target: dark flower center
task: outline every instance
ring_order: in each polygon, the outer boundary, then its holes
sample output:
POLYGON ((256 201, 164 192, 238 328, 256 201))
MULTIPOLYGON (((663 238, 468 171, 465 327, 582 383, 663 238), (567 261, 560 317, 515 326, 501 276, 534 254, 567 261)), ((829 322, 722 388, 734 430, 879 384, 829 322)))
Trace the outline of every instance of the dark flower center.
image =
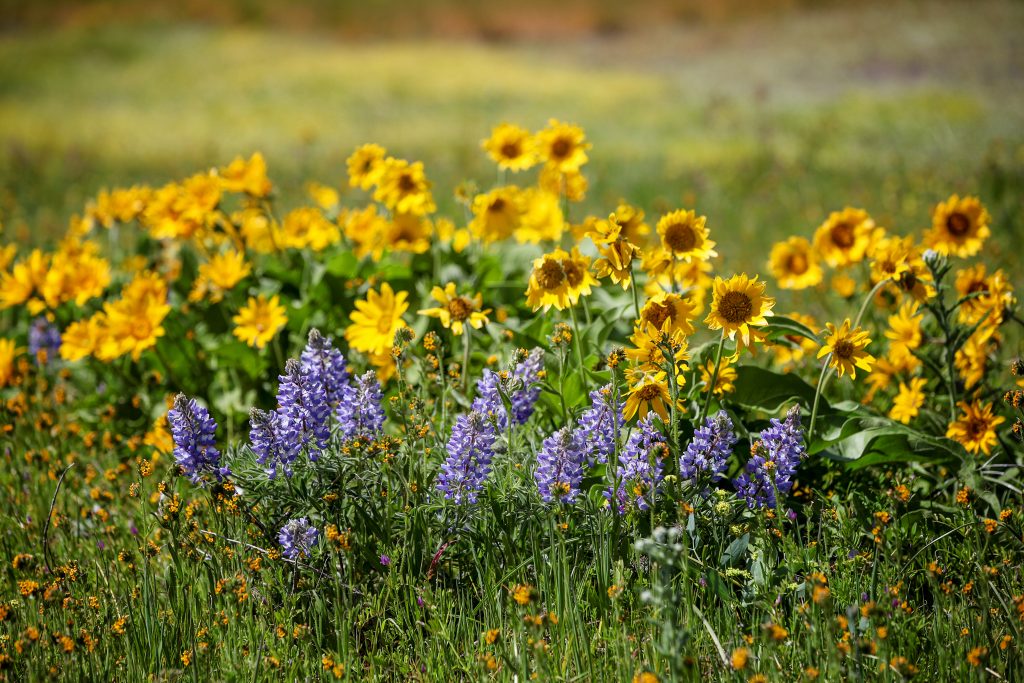
POLYGON ((562 284, 566 277, 561 265, 557 261, 545 260, 540 269, 537 275, 537 280, 541 287, 546 290, 553 290, 557 288, 562 284))
POLYGON ((955 237, 962 237, 970 232, 971 226, 971 222, 969 218, 962 213, 958 212, 954 212, 949 215, 946 222, 946 226, 949 233, 955 237))
POLYGON ((666 228, 664 239, 667 246, 674 252, 687 252, 692 250, 697 244, 698 237, 695 229, 691 225, 684 223, 674 223, 666 228))
POLYGON ((843 221, 832 227, 830 231, 830 235, 832 240, 835 245, 843 249, 848 249, 853 246, 855 239, 855 232, 854 227, 850 222, 843 221))
POLYGON ((718 310, 721 316, 730 324, 740 324, 748 321, 753 309, 753 302, 744 292, 732 291, 724 295, 718 304, 718 310))

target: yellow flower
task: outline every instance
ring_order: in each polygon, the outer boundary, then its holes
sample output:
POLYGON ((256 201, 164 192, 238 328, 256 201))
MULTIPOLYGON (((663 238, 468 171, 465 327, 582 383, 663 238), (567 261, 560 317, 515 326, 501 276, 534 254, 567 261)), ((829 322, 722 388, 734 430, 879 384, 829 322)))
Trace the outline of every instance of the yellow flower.
POLYGON ((645 215, 643 211, 624 202, 620 202, 616 207, 614 213, 615 221, 620 228, 622 237, 636 245, 645 245, 652 229, 644 220, 645 215))
POLYGON ((104 313, 97 313, 89 318, 71 323, 62 334, 62 343, 60 349, 60 356, 67 361, 76 361, 91 355, 95 355, 103 342, 106 335, 106 321, 104 313))
POLYGON ((410 163, 404 159, 387 158, 382 163, 377 189, 374 193, 374 199, 382 203, 394 213, 407 213, 421 216, 434 212, 436 208, 430 189, 430 185, 425 176, 422 162, 410 163))
POLYGON ((288 213, 284 218, 282 231, 284 246, 292 248, 301 249, 308 247, 317 252, 321 251, 340 240, 340 230, 336 225, 327 219, 319 209, 310 207, 299 207, 288 213))
POLYGON ((546 165, 541 170, 538 181, 539 187, 545 191, 559 197, 563 196, 570 201, 578 202, 584 200, 588 186, 588 181, 579 170, 562 173, 557 167, 546 165))
POLYGON ((306 191, 316 204, 324 211, 331 211, 337 208, 340 198, 338 191, 332 187, 316 182, 310 182, 306 183, 306 191))
MULTIPOLYGON (((392 220, 386 223, 378 247, 386 247, 392 251, 422 254, 429 250, 431 237, 433 232, 433 226, 430 220, 413 214, 398 213, 394 216, 392 220)), ((383 253, 383 248, 374 248, 373 253, 374 260, 379 260, 383 253)))
POLYGON ((688 344, 682 333, 678 330, 672 333, 659 331, 650 326, 642 327, 637 326, 634 330, 630 340, 634 346, 625 350, 625 355, 643 371, 648 372, 655 372, 666 369, 667 361, 663 345, 667 344, 672 347, 673 365, 676 369, 677 379, 681 387, 686 378, 682 373, 688 368, 688 344))
POLYGON ((397 330, 407 326, 401 317, 408 308, 408 293, 404 291, 395 293, 389 283, 383 282, 378 293, 372 288, 368 291, 366 300, 357 300, 355 304, 356 310, 350 314, 351 323, 345 332, 345 337, 351 347, 369 355, 389 355, 397 330))
POLYGON ((874 222, 865 211, 848 207, 839 212, 832 212, 826 220, 817 230, 814 237, 814 247, 825 261, 832 267, 840 267, 859 262, 863 259, 871 243, 875 226, 874 222))
POLYGON ((988 317, 983 326, 996 327, 1003 322, 1005 311, 1014 305, 1015 299, 1012 288, 1002 270, 997 270, 990 276, 986 276, 986 268, 982 263, 957 272, 955 284, 958 294, 964 300, 958 310, 958 321, 967 325, 972 325, 988 317))
MULTIPOLYGON (((49 265, 49 259, 40 249, 35 249, 30 253, 29 257, 16 263, 10 272, 0 273, 0 310, 28 303, 36 289, 42 286, 45 280, 49 265)), ((30 312, 37 313, 38 309, 30 312)))
POLYGON ((889 328, 884 334, 890 341, 890 354, 908 353, 920 347, 922 339, 921 323, 925 314, 917 314, 918 304, 914 300, 902 305, 896 314, 888 317, 889 328))
POLYGON ((581 296, 590 295, 592 286, 599 286, 598 282, 589 271, 590 259, 581 255, 577 246, 569 253, 559 248, 535 260, 526 293, 528 303, 535 311, 542 307, 547 310, 552 306, 559 310, 575 305, 581 296))
POLYGON ((692 322, 696 314, 694 305, 689 299, 681 295, 662 291, 649 297, 640 312, 640 326, 649 326, 656 330, 672 333, 679 331, 684 335, 691 335, 696 331, 692 322))
POLYGON ((229 249, 211 257, 209 261, 199 266, 198 271, 198 276, 189 297, 190 301, 200 301, 208 293, 210 301, 215 303, 221 301, 225 292, 231 289, 251 273, 251 265, 245 261, 243 254, 233 249, 229 249))
POLYGON ((776 300, 765 295, 765 284, 758 281, 757 275, 751 279, 744 273, 725 280, 719 277, 715 278, 713 288, 713 299, 710 310, 705 322, 711 330, 722 329, 724 334, 733 340, 739 332, 740 343, 747 347, 751 346, 751 328, 767 325, 766 316, 770 316, 776 300))
POLYGON ((557 242, 561 237, 565 227, 565 222, 558 196, 544 189, 531 187, 521 192, 519 198, 522 208, 518 227, 515 229, 514 236, 517 242, 535 244, 545 241, 557 242))
POLYGON ((909 386, 901 381, 899 385, 899 391, 893 402, 893 406, 889 413, 891 419, 907 424, 919 414, 919 410, 923 406, 925 397, 923 391, 927 381, 923 378, 912 378, 909 386))
POLYGON ((481 146, 489 155, 499 168, 516 172, 528 169, 535 165, 538 160, 536 155, 534 138, 528 130, 514 124, 502 123, 494 128, 490 137, 481 142, 481 146))
POLYGON ((839 272, 832 278, 831 285, 834 291, 840 296, 847 299, 853 297, 857 289, 857 281, 853 278, 843 272, 839 272))
POLYGON ((431 295, 441 305, 440 307, 418 310, 420 315, 439 318, 444 328, 450 328, 457 337, 463 333, 464 325, 467 323, 475 329, 479 329, 488 322, 487 314, 491 312, 491 309, 482 310, 482 297, 479 292, 472 297, 457 295, 455 283, 449 282, 443 289, 438 286, 433 287, 431 295))
POLYGON ((384 247, 384 235, 389 226, 386 218, 378 213, 377 205, 371 204, 363 209, 348 212, 344 224, 345 235, 353 244, 355 256, 362 258, 372 255, 376 260, 381 257, 384 247))
POLYGON ((769 267, 777 281, 779 287, 783 289, 799 290, 818 285, 823 280, 823 273, 818 261, 818 256, 812 249, 809 241, 802 237, 790 237, 787 241, 776 243, 772 248, 769 259, 769 267))
MULTIPOLYGON (((718 377, 713 390, 714 396, 719 397, 729 393, 732 393, 735 389, 734 383, 738 376, 736 369, 731 366, 731 360, 723 354, 719 367, 718 377)), ((711 386, 711 380, 714 373, 715 361, 713 358, 709 358, 700 368, 701 380, 704 387, 703 392, 707 392, 707 387, 711 386)))
POLYGON ((268 299, 266 295, 261 294, 256 297, 250 297, 247 303, 232 319, 235 324, 233 335, 251 347, 262 349, 284 327, 288 320, 285 309, 280 303, 279 297, 275 295, 268 299))
POLYGON ((0 272, 5 271, 13 261, 17 252, 17 245, 12 243, 0 248, 0 272))
POLYGON ((986 455, 990 454, 992 447, 998 442, 996 427, 1005 421, 1005 418, 993 414, 992 404, 976 401, 972 403, 961 402, 957 403, 962 412, 958 419, 948 426, 946 436, 957 441, 970 453, 976 454, 980 451, 986 455))
POLYGON ((837 370, 840 377, 848 373, 852 379, 856 379, 855 368, 859 367, 868 372, 871 372, 871 365, 876 359, 864 350, 871 342, 867 332, 858 327, 851 330, 851 322, 847 318, 839 329, 831 323, 826 323, 829 334, 817 355, 819 359, 829 354, 828 364, 837 370))
POLYGON ((889 236, 879 240, 870 248, 871 264, 871 274, 873 282, 880 282, 884 280, 900 281, 902 275, 911 269, 911 260, 919 257, 913 243, 913 238, 903 238, 896 236, 889 236))
POLYGON ((450 244, 452 249, 455 253, 462 253, 471 242, 471 235, 468 229, 456 229, 455 224, 449 219, 445 218, 441 218, 437 220, 435 227, 438 239, 443 242, 450 244))
POLYGON ((130 188, 116 188, 110 191, 101 190, 96 199, 95 203, 87 208, 87 216, 106 228, 111 228, 115 222, 127 223, 137 218, 144 208, 152 192, 150 188, 143 186, 134 186, 130 188))
POLYGON ((497 188, 485 194, 480 194, 475 197, 472 204, 473 218, 469 225, 470 232, 479 240, 488 244, 509 238, 519 229, 523 212, 519 188, 511 186, 497 188))
POLYGON ((255 152, 247 162, 241 157, 237 157, 226 167, 220 169, 221 186, 225 191, 246 193, 251 196, 259 198, 268 196, 273 188, 267 176, 267 168, 265 160, 260 152, 255 152))
POLYGON ((706 226, 706 216, 696 216, 695 210, 677 210, 667 214, 660 219, 656 228, 663 248, 676 259, 688 262, 695 260, 707 260, 716 256, 715 242, 709 239, 709 231, 706 226))
POLYGON ((550 119, 547 127, 537 133, 536 139, 539 156, 543 159, 548 168, 564 175, 578 173, 580 169, 588 160, 587 151, 591 146, 586 140, 584 131, 579 126, 560 122, 555 119, 550 119))
POLYGON ((370 143, 358 147, 346 161, 350 186, 368 190, 379 182, 386 154, 386 150, 382 146, 370 143))
POLYGON ((8 385, 14 376, 15 362, 17 351, 14 340, 0 338, 0 388, 8 385))
POLYGON ((258 208, 248 208, 231 214, 231 223, 238 228, 244 241, 246 249, 255 253, 266 254, 272 253, 284 247, 284 238, 279 227, 272 218, 258 208))
POLYGON ((671 398, 665 371, 648 372, 641 370, 632 370, 631 375, 631 385, 626 400, 623 413, 625 419, 629 420, 636 416, 642 419, 652 410, 658 414, 664 420, 668 420, 671 398))
POLYGON ((965 386, 968 390, 980 383, 984 377, 987 367, 989 353, 995 342, 996 330, 991 327, 981 327, 976 330, 960 349, 956 351, 954 358, 954 365, 958 373, 964 381, 965 386))
POLYGON ((991 232, 989 227, 990 215, 976 197, 966 196, 962 198, 955 194, 946 201, 938 203, 933 212, 932 228, 924 236, 925 244, 943 254, 964 257, 969 257, 978 253, 991 232))

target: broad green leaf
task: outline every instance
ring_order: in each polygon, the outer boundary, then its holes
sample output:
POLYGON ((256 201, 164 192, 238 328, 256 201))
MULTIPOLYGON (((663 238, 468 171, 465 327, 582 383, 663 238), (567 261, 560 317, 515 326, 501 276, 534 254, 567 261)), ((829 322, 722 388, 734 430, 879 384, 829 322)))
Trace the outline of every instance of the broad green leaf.
MULTIPOLYGON (((728 398, 733 402, 743 406, 772 413, 789 403, 798 402, 809 409, 814 402, 815 388, 794 373, 783 374, 755 366, 739 366, 737 370, 738 376, 734 383, 736 391, 728 398)), ((822 397, 821 404, 827 408, 826 400, 822 397)))

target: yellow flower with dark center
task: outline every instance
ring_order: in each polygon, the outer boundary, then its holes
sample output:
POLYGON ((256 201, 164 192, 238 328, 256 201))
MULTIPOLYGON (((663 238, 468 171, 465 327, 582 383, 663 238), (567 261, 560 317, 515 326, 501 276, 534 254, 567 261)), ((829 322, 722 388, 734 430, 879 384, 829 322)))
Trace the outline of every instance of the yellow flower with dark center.
POLYGON ((573 247, 570 253, 558 248, 535 260, 526 292, 527 302, 535 311, 542 307, 546 310, 553 306, 560 311, 577 303, 581 296, 591 294, 591 287, 600 285, 589 271, 590 259, 581 255, 577 247, 573 247))
POLYGON ((383 161, 377 188, 374 194, 374 199, 382 203, 394 213, 407 213, 421 216, 434 212, 436 208, 430 189, 431 185, 425 176, 422 162, 411 163, 402 159, 388 158, 383 161))
POLYGON ((359 146, 346 161, 350 186, 368 190, 379 182, 387 150, 381 146, 373 143, 359 146))
POLYGON ((902 272, 896 285, 901 292, 908 295, 916 301, 922 303, 935 296, 936 290, 931 272, 920 256, 915 254, 908 259, 906 271, 902 272))
POLYGON ((875 358, 864 350, 871 342, 868 333, 859 327, 852 329, 850 320, 846 319, 840 328, 830 323, 826 323, 829 334, 817 357, 821 358, 828 355, 827 364, 836 369, 839 376, 849 374, 851 379, 855 379, 855 367, 871 372, 871 364, 875 362, 875 358))
POLYGON ((677 380, 681 386, 685 379, 682 374, 688 367, 688 344, 684 335, 680 331, 670 332, 662 332, 650 326, 636 326, 630 338, 633 347, 625 349, 625 355, 643 371, 648 372, 655 372, 666 369, 668 363, 665 353, 665 345, 672 349, 672 364, 677 374, 677 380))
POLYGON ((291 211, 285 216, 282 229, 283 241, 283 246, 298 249, 310 248, 318 252, 339 241, 341 236, 338 226, 326 218, 320 209, 311 207, 300 207, 291 211))
POLYGON ((706 216, 696 216, 695 210, 676 210, 665 215, 659 220, 656 229, 664 249, 676 259, 688 262, 695 260, 707 260, 716 256, 715 242, 709 239, 709 231, 706 226, 706 216))
POLYGON ((0 388, 7 386, 11 381, 14 376, 15 363, 14 362, 17 355, 17 351, 14 340, 8 339, 0 339, 0 388))
POLYGON ((345 337, 351 347, 359 351, 372 355, 388 355, 394 342, 395 333, 406 325, 402 318, 409 305, 407 301, 408 293, 404 291, 394 292, 389 283, 383 282, 378 292, 371 288, 368 292, 366 300, 357 300, 355 304, 356 310, 350 314, 351 323, 345 332, 345 337))
POLYGON ((642 246, 646 243, 652 229, 644 220, 645 215, 643 211, 625 202, 620 202, 614 210, 615 222, 620 226, 622 236, 633 244, 642 246))
POLYGON ((903 274, 910 270, 912 259, 919 257, 911 237, 902 238, 897 236, 889 236, 879 240, 869 250, 871 258, 871 274, 873 282, 880 282, 884 280, 890 280, 898 282, 903 274))
POLYGON ((679 332, 687 336, 691 335, 696 331, 692 321, 696 315, 695 307, 688 297, 677 294, 662 291, 649 297, 640 312, 640 325, 644 327, 649 326, 655 330, 671 333, 679 332))
POLYGON ((555 171, 564 176, 578 173, 580 169, 588 160, 587 151, 591 146, 586 140, 585 133, 579 126, 561 122, 555 119, 549 119, 548 127, 536 133, 536 141, 538 154, 545 163, 549 170, 555 171))
POLYGON ((261 198, 269 195, 273 187, 267 176, 267 166, 264 158, 260 152, 255 152, 248 161, 238 156, 226 167, 219 169, 220 186, 224 191, 248 194, 253 197, 261 198))
POLYGON ((464 325, 468 324, 475 329, 479 329, 488 322, 487 314, 491 312, 491 309, 482 310, 482 296, 479 292, 471 297, 457 295, 456 285, 452 282, 448 282, 444 288, 435 285, 430 294, 441 306, 432 308, 418 310, 418 314, 439 318, 443 327, 450 328, 457 337, 464 332, 464 325))
POLYGON ((503 122, 494 128, 490 137, 481 142, 482 147, 499 168, 516 172, 528 169, 535 165, 538 160, 535 148, 535 141, 531 133, 526 129, 516 125, 503 122))
POLYGON ((392 251, 421 254, 429 250, 433 231, 433 225, 429 219, 413 214, 398 213, 390 221, 386 223, 380 240, 372 251, 373 260, 379 260, 383 255, 384 246, 392 251))
POLYGON ((943 254, 961 257, 969 257, 978 253, 991 232, 989 225, 990 216, 977 197, 967 196, 961 198, 955 194, 947 200, 938 204, 933 211, 932 228, 925 234, 924 241, 930 247, 943 254))
POLYGON ((634 256, 638 251, 637 247, 625 239, 614 242, 606 246, 598 247, 600 257, 594 263, 595 272, 598 278, 610 278, 613 282, 622 286, 623 290, 627 290, 632 283, 632 264, 634 256))
POLYGON ((779 287, 783 289, 799 290, 818 285, 823 280, 823 273, 819 263, 817 254, 812 250, 810 242, 802 237, 791 237, 785 241, 776 243, 773 247, 769 259, 769 267, 777 281, 779 287))
MULTIPOLYGON (((738 376, 736 369, 732 367, 730 359, 723 355, 719 367, 717 379, 714 385, 713 392, 714 396, 721 397, 727 394, 732 393, 735 389, 734 383, 738 376)), ((707 392, 709 386, 711 386, 712 378, 714 374, 715 362, 714 358, 710 358, 699 368, 703 387, 702 392, 707 392)))
POLYGON ((728 338, 733 339, 739 334, 740 343, 747 347, 751 346, 751 328, 767 325, 766 316, 772 315, 771 309, 775 306, 775 299, 765 296, 765 284, 758 281, 757 275, 751 279, 745 273, 731 277, 728 281, 716 276, 713 286, 713 298, 709 313, 704 322, 713 330, 721 329, 728 338))
POLYGON ((519 225, 514 232, 514 236, 517 242, 537 244, 543 241, 557 242, 561 237, 565 227, 565 221, 558 196, 544 189, 531 187, 521 192, 519 198, 522 209, 519 221, 519 225))
POLYGON ((875 223, 864 210, 847 207, 839 212, 832 212, 826 220, 817 230, 814 237, 814 247, 829 266, 841 267, 862 261, 872 241, 872 235, 875 229, 875 223))
POLYGON ((1004 417, 993 414, 992 404, 976 401, 969 403, 963 401, 958 403, 961 413, 957 420, 948 425, 946 436, 960 443, 969 453, 976 454, 980 451, 987 456, 998 442, 996 427, 1006 421, 1004 417))
POLYGON ((232 319, 235 324, 233 335, 251 347, 260 349, 264 348, 284 326, 288 321, 285 309, 280 303, 279 297, 275 295, 268 299, 266 295, 261 294, 256 297, 250 297, 246 305, 232 319))
POLYGON ((901 381, 899 385, 899 391, 893 402, 893 406, 889 413, 889 417, 904 424, 909 424, 912 419, 918 415, 925 398, 923 390, 928 381, 923 378, 912 378, 909 386, 901 381))
POLYGON ((998 270, 987 276, 984 264, 978 264, 957 272, 955 284, 957 292, 963 301, 958 310, 958 321, 969 326, 988 318, 984 325, 994 327, 1002 323, 1007 309, 1011 309, 1015 302, 1013 289, 1002 270, 998 270))
POLYGON ((629 420, 636 416, 641 420, 652 410, 658 414, 664 420, 668 420, 671 398, 666 374, 664 371, 650 372, 639 370, 633 370, 630 374, 631 385, 626 400, 623 413, 625 419, 629 420))
POLYGON ((488 244, 509 238, 519 229, 523 212, 519 188, 511 186, 497 188, 485 194, 480 194, 475 197, 472 204, 473 219, 468 226, 474 238, 488 244))

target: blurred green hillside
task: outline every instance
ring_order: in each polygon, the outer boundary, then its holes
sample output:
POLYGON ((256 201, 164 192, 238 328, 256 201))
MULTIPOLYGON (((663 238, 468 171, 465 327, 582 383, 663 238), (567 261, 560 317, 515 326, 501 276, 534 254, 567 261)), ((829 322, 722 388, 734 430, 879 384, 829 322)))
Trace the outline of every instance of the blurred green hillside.
POLYGON ((621 197, 654 213, 683 204, 707 214, 729 268, 761 268, 771 240, 794 231, 810 233, 829 211, 847 204, 863 205, 885 226, 907 233, 926 224, 931 204, 953 192, 979 193, 991 209, 999 242, 1013 245, 1024 233, 1020 196, 1024 185, 1024 4, 1001 0, 967 3, 907 3, 834 6, 741 17, 727 22, 654 22, 612 34, 500 42, 412 39, 356 42, 330 34, 208 24, 155 22, 21 29, 0 37, 0 215, 7 237, 25 241, 56 235, 99 188, 143 182, 158 183, 262 149, 287 205, 303 202, 302 185, 309 179, 341 185, 346 157, 360 142, 378 141, 394 154, 423 160, 443 209, 453 210, 453 187, 467 176, 486 186, 495 174, 478 145, 494 124, 507 120, 538 129, 552 116, 582 124, 594 146, 588 171, 593 186, 583 210, 605 215, 621 197))

